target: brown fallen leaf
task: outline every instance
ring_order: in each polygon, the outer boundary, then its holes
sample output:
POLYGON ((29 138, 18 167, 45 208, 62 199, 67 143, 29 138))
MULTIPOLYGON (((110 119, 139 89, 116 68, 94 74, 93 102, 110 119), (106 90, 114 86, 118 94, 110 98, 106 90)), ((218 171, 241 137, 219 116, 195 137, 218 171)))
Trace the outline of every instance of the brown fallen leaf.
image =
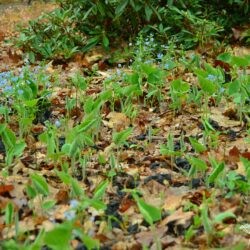
POLYGON ((162 225, 154 231, 146 231, 140 232, 135 235, 136 241, 145 246, 150 246, 155 240, 157 237, 160 240, 163 236, 167 230, 167 227, 164 225, 162 225))
POLYGON ((110 128, 114 129, 114 130, 119 132, 120 131, 126 128, 130 125, 130 120, 125 114, 117 112, 110 112, 107 117, 109 119, 108 123, 107 121, 103 121, 104 125, 109 127, 110 128))
POLYGON ((135 204, 135 202, 131 199, 127 197, 124 197, 121 202, 120 206, 119 207, 119 212, 123 213, 128 210, 131 206, 135 204))
POLYGON ((11 195, 8 193, 11 192, 14 188, 14 186, 12 185, 0 185, 0 196, 4 196, 4 198, 7 194, 7 196, 11 195))
POLYGON ((240 157, 240 150, 235 146, 229 150, 228 161, 233 162, 238 162, 240 157))
POLYGON ((69 191, 66 189, 61 189, 56 193, 55 198, 57 202, 57 204, 67 204, 69 200, 69 191))
POLYGON ((162 226, 166 226, 168 223, 173 222, 174 222, 179 225, 184 225, 189 222, 192 218, 194 214, 195 213, 191 211, 185 212, 181 208, 177 210, 170 215, 166 217, 166 218, 161 221, 159 225, 162 226))

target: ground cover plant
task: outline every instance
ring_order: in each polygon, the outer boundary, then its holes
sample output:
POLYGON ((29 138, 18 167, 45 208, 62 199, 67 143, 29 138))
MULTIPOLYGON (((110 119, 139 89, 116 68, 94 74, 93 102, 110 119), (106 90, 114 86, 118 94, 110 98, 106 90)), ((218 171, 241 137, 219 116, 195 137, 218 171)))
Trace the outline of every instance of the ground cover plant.
MULTIPOLYGON (((33 2, 31 6, 21 5, 26 16, 30 13, 32 20, 16 32, 10 27, 8 31, 0 30, 0 46, 3 52, 0 58, 0 249, 7 249, 165 249, 248 249, 250 245, 250 130, 249 125, 250 113, 250 52, 246 45, 248 1, 205 2, 199 1, 149 1, 125 1, 60 1, 56 3, 39 3, 33 2), (32 11, 53 10, 33 20, 32 11), (235 32, 242 30, 242 35, 236 39, 235 32), (231 13, 233 18, 228 18, 227 13, 231 13), (231 41, 239 45, 227 44, 231 41)), ((10 22, 15 9, 4 11, 3 19, 9 16, 10 22)))

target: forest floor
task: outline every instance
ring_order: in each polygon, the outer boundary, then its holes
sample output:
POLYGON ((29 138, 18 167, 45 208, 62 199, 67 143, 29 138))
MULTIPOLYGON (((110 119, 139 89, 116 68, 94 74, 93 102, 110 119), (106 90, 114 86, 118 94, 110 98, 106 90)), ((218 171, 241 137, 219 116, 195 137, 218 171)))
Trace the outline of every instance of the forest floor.
MULTIPOLYGON (((74 228, 81 229, 95 241, 88 245, 84 243, 84 237, 70 237, 68 249, 95 249, 95 242, 100 242, 100 249, 144 249, 160 249, 159 245, 164 249, 250 249, 250 224, 249 171, 246 166, 250 159, 249 126, 246 120, 240 121, 234 102, 223 100, 217 104, 210 97, 208 109, 210 124, 203 123, 204 109, 186 101, 181 104, 181 110, 177 112, 170 108, 170 82, 180 77, 191 85, 197 83, 196 76, 180 67, 174 70, 166 76, 166 83, 162 90, 163 98, 160 103, 156 101, 146 103, 139 98, 131 110, 122 110, 122 101, 114 100, 114 107, 107 101, 101 106, 98 136, 94 136, 94 145, 82 148, 80 153, 82 157, 74 166, 70 157, 60 155, 55 159, 48 155, 49 148, 54 142, 52 138, 57 138, 59 152, 63 146, 68 133, 80 124, 88 108, 83 105, 88 97, 96 98, 106 91, 105 86, 110 78, 119 81, 120 71, 127 73, 131 71, 126 60, 120 60, 110 66, 103 59, 108 55, 100 50, 84 55, 80 55, 65 63, 47 62, 37 74, 38 65, 27 66, 22 58, 23 52, 6 42, 19 33, 14 29, 18 23, 24 24, 37 17, 44 11, 49 11, 56 7, 52 4, 35 3, 31 6, 17 5, 10 8, 0 9, 0 73, 11 72, 16 76, 23 70, 39 82, 41 89, 46 83, 50 93, 47 106, 36 114, 35 122, 24 129, 23 137, 26 146, 21 156, 15 157, 10 166, 6 164, 6 149, 0 139, 0 249, 19 249, 23 248, 7 248, 12 244, 11 239, 24 246, 26 241, 34 242, 42 228, 47 233, 59 224, 73 220, 74 228), (84 98, 80 99, 82 92, 73 87, 70 79, 76 72, 84 72, 89 85, 84 91, 84 98), (40 135, 48 130, 47 120, 54 125, 49 139, 41 139, 40 135), (15 219, 7 218, 8 204, 13 204, 15 219), (67 166, 73 166, 67 170, 72 179, 59 174, 67 166), (39 194, 33 195, 27 191, 27 187, 36 187, 39 194), (68 100, 78 98, 79 102, 70 107, 68 100), (219 165, 224 168, 218 175, 221 183, 216 177, 215 168, 220 169, 219 165), (122 130, 129 133, 122 138, 115 139, 114 134, 122 136, 122 130), (162 145, 168 145, 166 154, 162 153, 162 145), (37 178, 37 174, 43 176, 47 184, 37 178), (211 183, 207 183, 211 174, 215 176, 211 183), (200 142, 206 135, 207 145, 200 142), (192 146, 189 137, 197 139, 192 146), (97 64, 100 69, 92 70, 97 64), (160 209, 161 217, 156 218, 160 209), (198 168, 191 173, 190 168, 198 168), (152 218, 154 225, 149 225, 152 218)), ((14 112, 9 112, 8 128, 15 132, 16 137, 20 136, 19 116, 14 112)), ((249 54, 249 49, 245 47, 230 48, 233 54, 240 55, 249 54)), ((61 249, 52 242, 47 249, 61 249)), ((207 61, 214 65, 214 58, 208 57, 207 61)), ((0 118, 2 124, 7 121, 1 113, 0 118)), ((5 105, 5 100, 1 96, 0 86, 1 106, 5 105)))

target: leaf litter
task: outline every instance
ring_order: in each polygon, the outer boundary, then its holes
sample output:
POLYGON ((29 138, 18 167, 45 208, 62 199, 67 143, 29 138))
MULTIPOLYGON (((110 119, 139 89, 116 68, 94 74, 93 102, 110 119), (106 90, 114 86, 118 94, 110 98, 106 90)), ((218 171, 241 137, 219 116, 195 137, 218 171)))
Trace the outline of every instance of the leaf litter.
MULTIPOLYGON (((82 154, 93 153, 85 167, 79 166, 74 170, 70 170, 74 180, 71 184, 76 186, 72 191, 66 183, 72 181, 64 177, 59 178, 55 171, 61 171, 62 165, 54 161, 48 162, 46 145, 37 138, 46 131, 46 124, 41 120, 32 125, 30 133, 25 139, 27 146, 22 157, 11 166, 9 175, 0 177, 0 241, 14 238, 16 234, 15 224, 7 225, 5 220, 4 211, 9 203, 13 204, 14 210, 18 215, 18 226, 22 236, 21 241, 29 240, 34 241, 41 229, 49 232, 65 221, 75 219, 75 228, 82 228, 89 235, 100 242, 102 249, 141 249, 144 245, 152 249, 157 249, 156 243, 158 239, 164 249, 209 249, 206 231, 199 220, 206 220, 201 215, 202 211, 209 209, 209 223, 218 231, 220 236, 214 236, 210 247, 236 245, 241 242, 249 245, 249 234, 247 229, 245 234, 235 226, 246 225, 250 222, 249 209, 249 196, 238 194, 228 197, 218 188, 211 185, 207 186, 201 173, 191 179, 187 175, 191 168, 190 163, 184 156, 170 156, 160 154, 160 145, 167 143, 167 136, 171 133, 177 142, 183 134, 187 137, 199 137, 205 129, 200 123, 202 112, 198 109, 194 110, 189 107, 178 115, 168 109, 168 97, 158 109, 140 105, 136 118, 130 118, 118 108, 114 111, 106 104, 102 110, 100 131, 94 145, 86 149, 82 154), (111 181, 108 184, 103 198, 105 207, 102 211, 83 204, 79 205, 79 200, 72 200, 72 193, 83 189, 85 197, 95 197, 95 189, 109 177, 111 181), (153 205, 161 210, 162 218, 154 224, 154 228, 148 223, 138 209, 138 202, 129 191, 136 189, 145 202, 153 205), (30 178, 34 173, 43 176, 48 184, 48 194, 45 199, 41 194, 34 197, 28 195, 27 187, 32 185, 30 178), (135 128, 126 143, 118 147, 112 140, 112 134, 121 132, 131 127, 135 128), (119 161, 117 170, 112 172, 108 163, 112 151, 116 153, 119 161), (188 242, 186 233, 191 227, 195 225, 188 242), (209 200, 209 204, 204 205, 204 200, 209 200), (50 201, 56 203, 49 208, 50 201), (47 203, 48 209, 42 208, 47 203), (84 215, 79 216, 81 209, 84 215)), ((218 138, 218 148, 200 153, 198 157, 208 164, 209 157, 226 162, 228 171, 234 169, 236 174, 228 182, 241 176, 243 183, 247 171, 240 157, 250 160, 250 147, 245 142, 246 132, 237 118, 234 106, 221 105, 210 108, 210 119, 214 129, 222 132, 218 138)), ((67 84, 68 79, 81 68, 89 69, 95 63, 100 61, 103 56, 98 50, 95 54, 75 57, 64 69, 59 65, 47 64, 47 73, 52 79, 54 74, 60 75, 61 87, 52 86, 49 100, 51 113, 49 117, 50 121, 62 120, 67 113, 67 100, 77 95, 76 89, 67 84)), ((1 47, 4 51, 0 59, 0 71, 9 70, 20 67, 23 63, 20 52, 5 46, 2 42, 6 37, 14 36, 11 24, 8 31, 0 29, 1 47)), ((89 97, 95 97, 103 91, 102 83, 114 73, 102 70, 97 72, 98 76, 93 76, 86 92, 89 97)), ((68 131, 72 130, 82 119, 85 111, 77 106, 69 112, 68 131)), ((85 249, 81 239, 77 237, 71 240, 71 247, 75 249, 85 249)), ((0 143, 1 167, 3 167, 6 153, 1 140, 0 143)), ((197 84, 193 76, 183 75, 191 83, 197 84)), ((13 11, 7 11, 3 19, 13 15, 13 11)), ((61 148, 67 143, 63 134, 61 141, 61 148)), ((25 9, 20 15, 18 21, 27 13, 25 9)), ((65 162, 70 163, 69 157, 65 157, 65 162)), ((17 125, 13 119, 13 131, 17 125)), ((231 189, 231 184, 227 187, 229 193, 231 189)), ((13 17, 12 25, 17 22, 13 17)), ((189 152, 193 148, 187 145, 189 152)), ((176 143, 175 147, 181 144, 176 143)))

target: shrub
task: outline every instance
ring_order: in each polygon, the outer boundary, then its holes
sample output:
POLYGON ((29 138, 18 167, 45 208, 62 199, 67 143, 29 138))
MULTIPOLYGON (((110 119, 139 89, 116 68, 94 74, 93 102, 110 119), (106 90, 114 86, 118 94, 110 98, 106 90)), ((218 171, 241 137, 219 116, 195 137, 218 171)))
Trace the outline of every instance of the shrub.
POLYGON ((29 23, 29 27, 21 29, 21 33, 17 40, 17 45, 29 53, 30 60, 34 60, 34 55, 46 59, 59 58, 68 59, 78 51, 84 52, 94 47, 95 45, 100 44, 107 50, 111 44, 113 46, 122 40, 134 39, 140 32, 146 33, 153 32, 159 41, 164 42, 170 39, 174 39, 178 44, 182 43, 185 48, 190 48, 198 44, 203 46, 212 39, 217 38, 226 33, 234 26, 247 21, 249 12, 247 1, 233 0, 223 1, 213 0, 208 2, 200 0, 175 1, 173 0, 164 1, 148 0, 82 0, 57 0, 59 7, 51 13, 43 15, 36 20, 29 23))

